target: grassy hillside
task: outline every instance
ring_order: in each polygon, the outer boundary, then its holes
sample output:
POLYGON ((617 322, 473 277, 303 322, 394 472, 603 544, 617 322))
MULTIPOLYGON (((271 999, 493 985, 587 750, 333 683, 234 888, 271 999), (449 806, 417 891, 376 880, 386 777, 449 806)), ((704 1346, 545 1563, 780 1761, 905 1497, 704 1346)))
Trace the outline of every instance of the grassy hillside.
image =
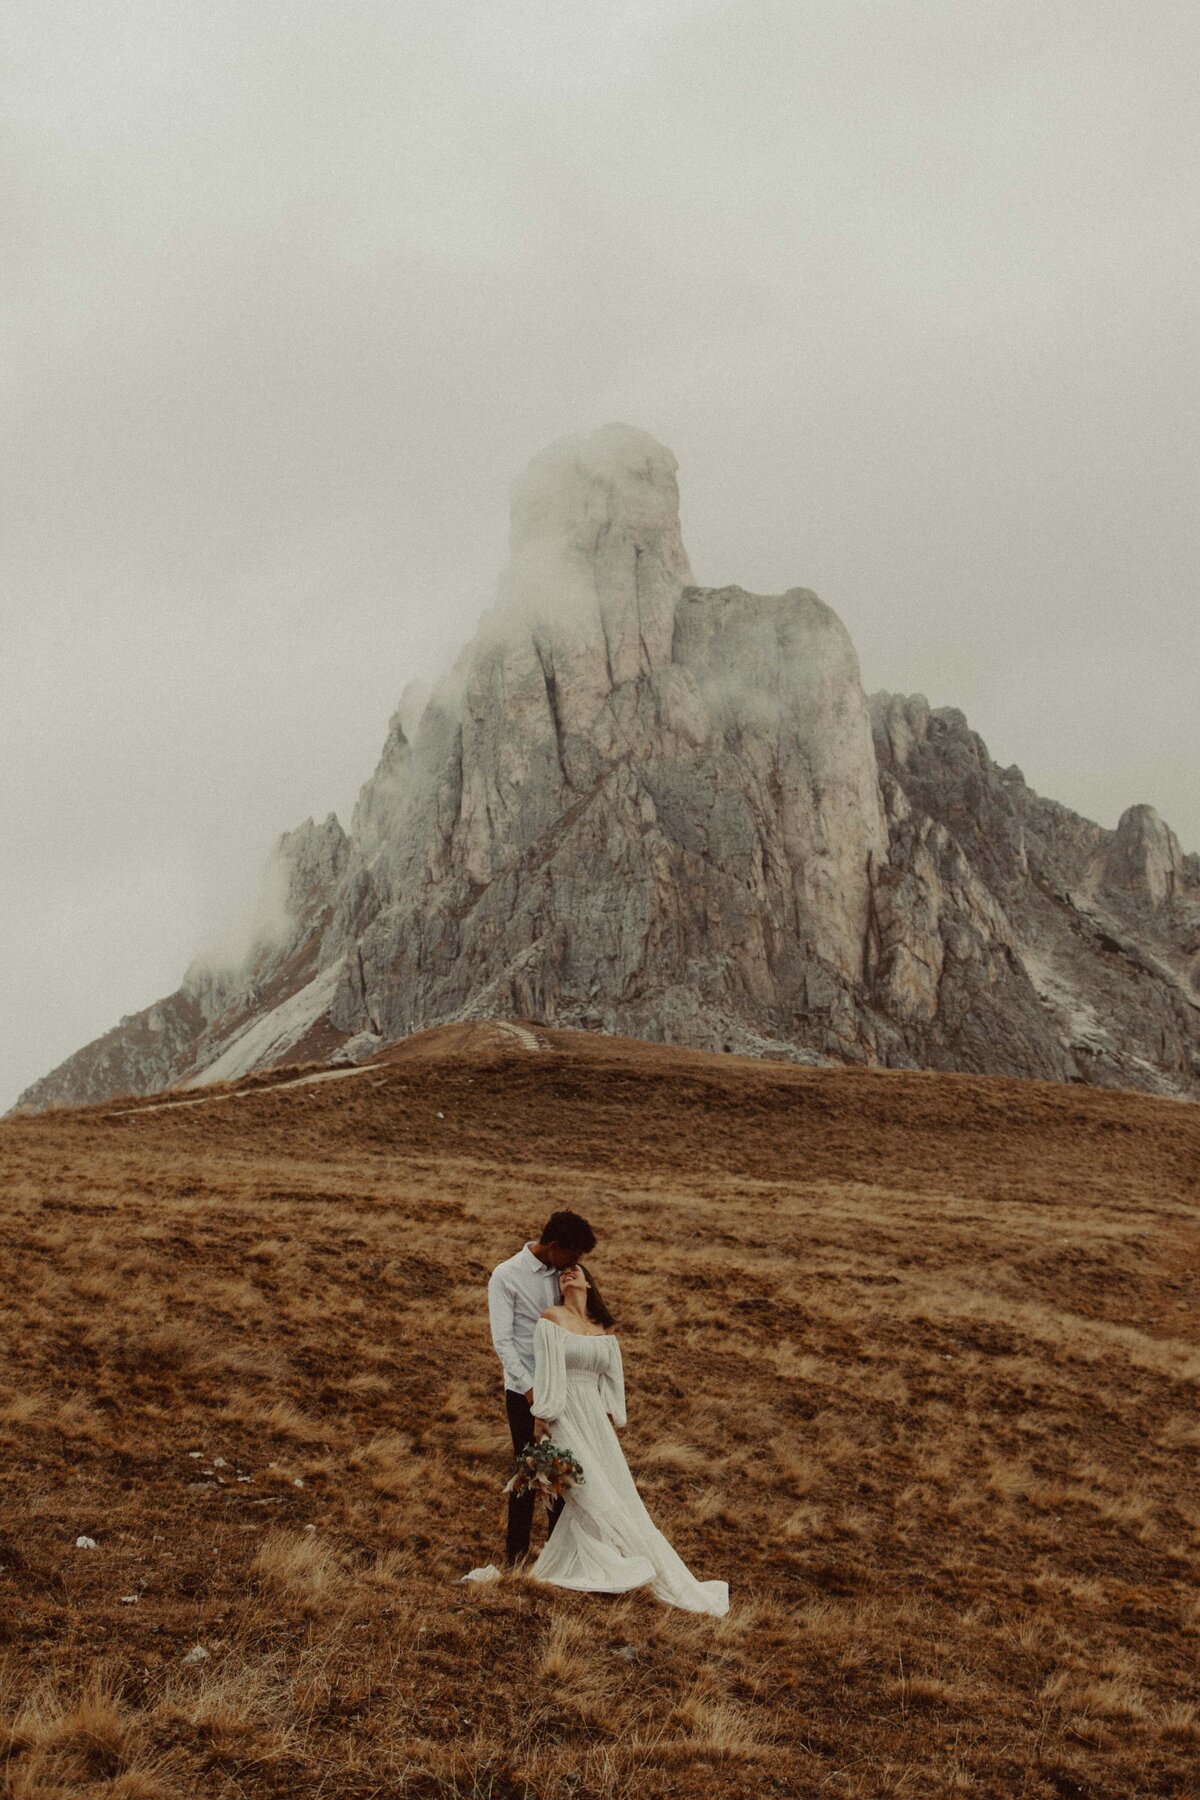
POLYGON ((603 1796, 1179 1796, 1200 1794, 1198 1457, 1200 1110, 1147 1097, 997 1080, 764 1065, 554 1032, 526 1040, 486 1028, 428 1035, 388 1062, 325 1081, 280 1075, 168 1105, 130 1102, 0 1125, 6 1362, 0 1390, 3 1748, 13 1796, 471 1796, 510 1800, 603 1796), (723 1622, 674 1614, 647 1597, 573 1597, 526 1581, 464 1588, 456 1577, 499 1554, 508 1453, 498 1370, 486 1337, 485 1274, 562 1204, 588 1213, 602 1238, 591 1263, 620 1322, 631 1399, 625 1450, 653 1513, 699 1576, 728 1578, 734 1604, 723 1622))

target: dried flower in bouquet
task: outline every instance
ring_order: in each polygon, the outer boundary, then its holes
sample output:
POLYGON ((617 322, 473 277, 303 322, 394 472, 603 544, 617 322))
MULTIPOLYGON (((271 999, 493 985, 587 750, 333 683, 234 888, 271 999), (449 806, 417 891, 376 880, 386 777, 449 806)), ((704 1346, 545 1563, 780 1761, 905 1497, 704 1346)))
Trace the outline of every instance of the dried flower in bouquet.
POLYGON ((538 1442, 528 1444, 516 1455, 514 1472, 503 1492, 521 1495, 528 1492, 542 1493, 550 1500, 562 1498, 571 1486, 584 1483, 582 1467, 569 1450, 558 1447, 547 1437, 538 1442))

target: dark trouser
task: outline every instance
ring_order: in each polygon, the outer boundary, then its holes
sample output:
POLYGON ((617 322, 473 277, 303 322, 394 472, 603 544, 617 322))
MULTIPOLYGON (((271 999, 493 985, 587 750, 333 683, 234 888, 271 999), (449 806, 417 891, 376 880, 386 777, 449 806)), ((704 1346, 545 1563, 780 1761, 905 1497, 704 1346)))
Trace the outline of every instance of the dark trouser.
MULTIPOLYGON (((518 1558, 527 1554, 529 1550, 535 1495, 530 1492, 522 1495, 510 1494, 508 1498, 508 1518, 506 1538, 506 1560, 510 1565, 518 1558)), ((534 1440, 534 1420, 531 1407, 522 1394, 505 1389, 505 1400, 509 1426, 515 1455, 534 1440)), ((552 1533, 565 1503, 559 1498, 549 1506, 547 1536, 552 1533)))

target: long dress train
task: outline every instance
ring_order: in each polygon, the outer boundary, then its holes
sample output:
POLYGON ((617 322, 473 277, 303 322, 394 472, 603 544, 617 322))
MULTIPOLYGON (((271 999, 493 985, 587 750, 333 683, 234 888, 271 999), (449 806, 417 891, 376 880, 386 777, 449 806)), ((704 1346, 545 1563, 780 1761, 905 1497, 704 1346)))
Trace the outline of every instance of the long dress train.
POLYGON ((582 1591, 623 1592, 648 1584, 658 1599, 685 1610, 721 1615, 729 1611, 728 1583, 697 1580, 650 1517, 628 1467, 613 1423, 623 1426, 627 1420, 620 1344, 615 1336, 578 1334, 542 1318, 535 1327, 534 1415, 550 1424, 554 1443, 573 1452, 583 1469, 584 1481, 568 1489, 563 1513, 529 1573, 535 1579, 582 1591))

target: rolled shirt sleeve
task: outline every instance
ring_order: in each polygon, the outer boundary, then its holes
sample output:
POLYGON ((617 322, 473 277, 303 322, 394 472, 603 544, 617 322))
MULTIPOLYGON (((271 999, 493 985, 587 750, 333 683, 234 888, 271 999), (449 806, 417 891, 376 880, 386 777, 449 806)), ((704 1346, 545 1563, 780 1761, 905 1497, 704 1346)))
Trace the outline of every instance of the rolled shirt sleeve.
POLYGON ((514 1309, 512 1289, 502 1266, 493 1271, 488 1284, 488 1310, 493 1347, 502 1364, 506 1389, 525 1395, 534 1384, 534 1370, 526 1364, 514 1335, 514 1309))
POLYGON ((565 1352, 561 1328, 542 1318, 535 1327, 534 1340, 535 1368, 534 1372, 532 1410, 535 1417, 549 1422, 557 1419, 562 1412, 566 1397, 565 1352))

